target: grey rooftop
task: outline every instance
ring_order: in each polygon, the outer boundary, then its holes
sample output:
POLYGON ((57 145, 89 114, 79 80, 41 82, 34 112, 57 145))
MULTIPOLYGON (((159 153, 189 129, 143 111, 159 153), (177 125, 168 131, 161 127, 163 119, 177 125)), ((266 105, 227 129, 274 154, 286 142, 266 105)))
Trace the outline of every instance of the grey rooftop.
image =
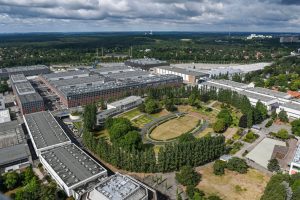
POLYGON ((10 146, 13 146, 25 142, 24 140, 25 136, 23 130, 21 126, 17 120, 14 121, 13 121, 2 123, 0 125, 0 149, 3 148, 10 146))
POLYGON ((161 66, 157 67, 157 68, 166 70, 182 74, 189 75, 193 76, 198 77, 208 76, 208 74, 201 72, 193 70, 188 69, 180 68, 173 66, 161 66))
POLYGON ((24 74, 14 74, 10 76, 11 79, 13 83, 15 83, 26 82, 27 80, 27 79, 24 74))
POLYGON ((55 172, 63 181, 68 187, 71 187, 82 182, 84 182, 93 177, 97 178, 101 174, 106 173, 106 169, 100 165, 82 150, 74 144, 68 144, 49 150, 42 153, 41 156, 51 167, 55 172))
POLYGON ((71 86, 81 85, 90 84, 99 84, 104 83, 105 79, 106 78, 96 75, 91 76, 81 77, 69 79, 57 80, 50 81, 51 85, 56 86, 54 87, 71 86))
POLYGON ((220 80, 210 80, 210 82, 215 82, 217 84, 221 84, 226 85, 232 87, 243 88, 247 88, 248 86, 249 85, 245 84, 229 80, 222 79, 220 80))
POLYGON ((5 72, 12 73, 16 72, 29 71, 34 70, 49 69, 47 66, 43 65, 34 65, 32 66, 22 66, 7 68, 0 69, 0 73, 5 72))
POLYGON ((112 89, 119 89, 128 87, 135 86, 143 84, 147 85, 148 84, 161 82, 165 81, 167 82, 172 80, 181 78, 181 77, 173 75, 161 75, 159 76, 152 76, 141 78, 137 78, 133 80, 125 80, 121 82, 107 82, 100 85, 88 85, 72 87, 72 88, 65 86, 67 87, 60 87, 60 91, 66 96, 77 94, 88 93, 90 92, 101 91, 112 89))
POLYGON ((229 86, 227 85, 220 85, 214 82, 208 81, 206 82, 201 83, 201 86, 216 87, 214 88, 221 89, 233 89, 229 86))
POLYGON ((273 96, 277 98, 288 99, 292 98, 291 97, 290 95, 286 93, 273 90, 260 87, 255 87, 253 88, 249 88, 246 90, 250 91, 255 92, 266 95, 273 96))
POLYGON ((32 93, 34 94, 30 94, 20 95, 19 98, 22 104, 24 104, 32 102, 43 102, 43 98, 37 93, 32 93))
POLYGON ((127 66, 123 65, 114 65, 107 67, 103 67, 95 69, 89 69, 89 71, 101 74, 117 73, 121 72, 130 71, 134 71, 133 69, 127 66))
POLYGON ((150 73, 144 71, 138 70, 136 71, 130 71, 115 73, 114 73, 109 74, 103 75, 112 79, 132 79, 146 77, 150 76, 150 73))
POLYGON ((249 98, 251 98, 259 100, 263 102, 268 102, 272 101, 277 99, 275 97, 271 97, 259 94, 253 93, 246 91, 240 91, 239 94, 247 96, 249 98))
POLYGON ((27 82, 18 83, 14 84, 15 87, 19 95, 31 94, 36 93, 35 89, 32 86, 29 81, 25 81, 27 82))
POLYGON ((141 100, 141 97, 137 96, 131 96, 127 97, 123 99, 110 103, 109 104, 110 106, 119 107, 123 105, 127 105, 127 104, 135 102, 141 100))
POLYGON ((31 155, 27 144, 25 142, 24 144, 20 144, 12 146, 6 147, 7 148, 2 148, 0 152, 0 165, 4 165, 10 163, 19 161, 25 159, 29 159, 27 158, 31 155))
POLYGON ((297 103, 288 102, 283 104, 280 106, 287 108, 289 108, 295 110, 300 111, 300 104, 298 103, 297 103))
POLYGON ((34 141, 33 142, 36 146, 37 149, 41 149, 47 147, 70 141, 70 140, 62 128, 50 112, 42 111, 43 112, 39 112, 28 114, 27 113, 24 117, 28 130, 29 128, 29 133, 34 141))
POLYGON ((168 64, 166 63, 168 62, 159 60, 152 58, 145 58, 141 59, 131 59, 127 61, 129 62, 142 65, 148 65, 163 64, 168 64))
POLYGON ((46 74, 43 75, 44 78, 52 80, 50 79, 57 79, 72 78, 74 76, 87 76, 89 75, 89 71, 85 70, 70 70, 70 71, 54 73, 46 74))

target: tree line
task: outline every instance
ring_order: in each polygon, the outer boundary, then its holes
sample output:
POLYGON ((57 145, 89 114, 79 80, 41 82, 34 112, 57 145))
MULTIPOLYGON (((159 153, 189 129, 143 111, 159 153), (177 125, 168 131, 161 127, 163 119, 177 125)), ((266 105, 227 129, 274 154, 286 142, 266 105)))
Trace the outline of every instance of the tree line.
POLYGON ((143 145, 141 149, 140 146, 134 146, 137 144, 141 145, 141 143, 131 142, 133 143, 128 142, 131 146, 124 145, 123 141, 128 134, 131 134, 132 129, 126 125, 122 127, 123 122, 119 121, 126 121, 119 118, 120 119, 109 119, 107 123, 112 123, 109 127, 109 132, 110 136, 114 135, 109 141, 104 138, 95 139, 92 132, 84 131, 83 140, 84 144, 93 152, 103 160, 119 168, 130 171, 139 172, 166 172, 178 170, 184 165, 197 166, 207 163, 217 158, 223 154, 225 149, 225 140, 223 136, 201 138, 186 142, 169 144, 161 148, 156 158, 153 146, 143 145), (113 126, 116 130, 111 131, 113 126), (122 132, 123 136, 118 134, 122 132), (124 130, 129 132, 123 133, 124 130))

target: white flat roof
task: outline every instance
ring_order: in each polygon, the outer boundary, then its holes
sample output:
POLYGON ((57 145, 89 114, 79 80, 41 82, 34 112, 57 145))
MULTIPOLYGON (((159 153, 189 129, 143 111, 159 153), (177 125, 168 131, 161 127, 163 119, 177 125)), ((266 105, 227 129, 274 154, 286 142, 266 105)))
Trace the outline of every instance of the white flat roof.
POLYGON ((266 168, 267 168, 268 163, 272 156, 275 145, 284 146, 286 146, 286 143, 284 142, 269 138, 265 138, 249 153, 246 156, 246 157, 260 165, 266 168))
POLYGON ((135 101, 141 100, 141 97, 137 96, 131 96, 127 97, 118 101, 113 102, 107 105, 117 107, 129 104, 130 103, 137 102, 135 101))
POLYGON ((10 122, 11 121, 10 114, 8 109, 4 109, 6 110, 0 110, 0 123, 10 122))

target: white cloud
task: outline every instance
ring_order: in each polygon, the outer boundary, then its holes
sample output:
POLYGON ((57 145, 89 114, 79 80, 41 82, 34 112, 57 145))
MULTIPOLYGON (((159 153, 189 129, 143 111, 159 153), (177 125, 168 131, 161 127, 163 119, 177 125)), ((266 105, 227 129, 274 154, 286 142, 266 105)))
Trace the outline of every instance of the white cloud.
POLYGON ((153 29, 152 27, 158 30, 163 29, 169 24, 170 30, 192 30, 197 31, 195 27, 202 31, 205 27, 210 30, 218 30, 222 31, 223 27, 232 26, 238 31, 253 30, 248 28, 256 27, 261 31, 292 29, 297 32, 297 26, 300 27, 299 19, 300 7, 294 0, 62 0, 0 0, 0 22, 6 29, 1 28, 0 32, 18 31, 22 28, 26 31, 29 25, 31 31, 35 26, 37 31, 49 31, 56 27, 58 31, 73 28, 77 31, 81 31, 79 25, 84 27, 82 31, 90 31, 116 30, 136 30, 153 29), (20 26, 16 30, 16 25, 20 26))

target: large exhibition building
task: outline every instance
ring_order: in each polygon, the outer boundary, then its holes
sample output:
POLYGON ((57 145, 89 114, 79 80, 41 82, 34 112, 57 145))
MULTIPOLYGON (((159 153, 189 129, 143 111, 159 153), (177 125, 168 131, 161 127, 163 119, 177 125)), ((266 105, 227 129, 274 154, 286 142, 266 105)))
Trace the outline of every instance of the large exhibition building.
POLYGON ((93 69, 89 71, 85 70, 70 71, 66 72, 48 74, 40 76, 40 80, 44 82, 48 87, 58 95, 62 103, 69 108, 74 107, 81 106, 96 102, 101 99, 105 100, 116 99, 136 93, 139 91, 149 88, 156 88, 170 86, 179 86, 183 82, 181 77, 174 75, 153 75, 147 72, 130 68, 131 67, 117 66, 115 67, 104 67, 97 70, 93 69))

